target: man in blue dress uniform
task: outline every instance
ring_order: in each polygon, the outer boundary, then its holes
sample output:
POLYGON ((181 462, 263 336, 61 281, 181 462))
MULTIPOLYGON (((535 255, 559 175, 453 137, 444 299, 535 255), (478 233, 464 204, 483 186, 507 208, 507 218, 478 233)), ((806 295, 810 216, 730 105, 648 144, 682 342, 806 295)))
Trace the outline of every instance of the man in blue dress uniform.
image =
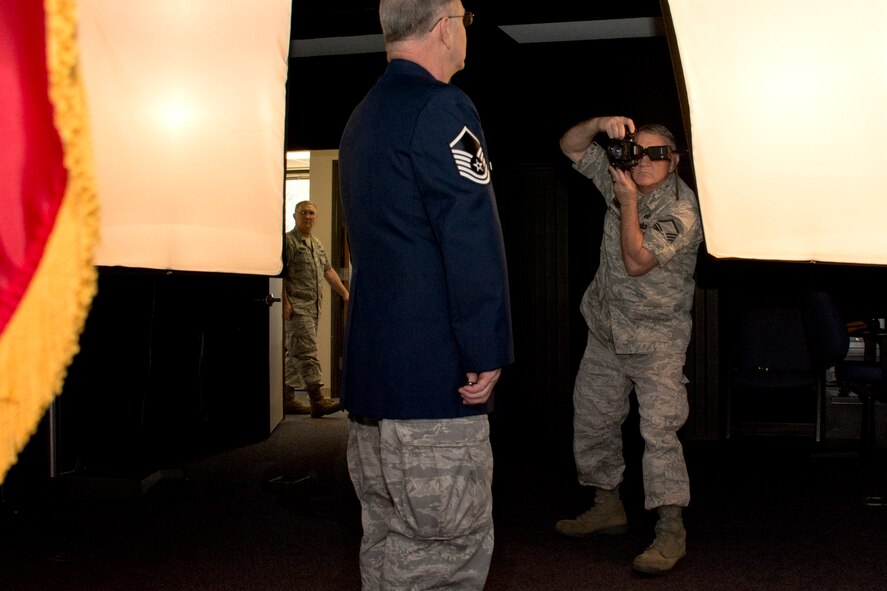
POLYGON ((340 144, 340 187, 353 263, 341 403, 350 415, 348 453, 349 471, 362 507, 363 533, 360 556, 363 589, 484 588, 493 546, 491 487, 492 467, 488 418, 492 393, 502 368, 513 360, 506 261, 484 137, 476 110, 464 92, 449 84, 450 77, 465 66, 466 29, 474 17, 456 0, 381 0, 380 15, 390 65, 350 117, 340 144))

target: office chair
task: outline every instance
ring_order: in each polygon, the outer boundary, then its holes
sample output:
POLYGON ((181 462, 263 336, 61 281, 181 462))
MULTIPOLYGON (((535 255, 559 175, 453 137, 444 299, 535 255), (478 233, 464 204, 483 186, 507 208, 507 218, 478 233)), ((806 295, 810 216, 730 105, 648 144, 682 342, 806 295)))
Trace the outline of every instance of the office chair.
POLYGON ((826 370, 844 357, 849 349, 849 335, 829 294, 819 291, 803 291, 782 302, 764 302, 748 304, 739 316, 734 363, 731 378, 731 399, 728 405, 728 434, 761 431, 777 434, 812 434, 817 442, 822 441, 825 432, 826 388, 826 370), (768 411, 768 406, 783 410, 781 415, 768 411))

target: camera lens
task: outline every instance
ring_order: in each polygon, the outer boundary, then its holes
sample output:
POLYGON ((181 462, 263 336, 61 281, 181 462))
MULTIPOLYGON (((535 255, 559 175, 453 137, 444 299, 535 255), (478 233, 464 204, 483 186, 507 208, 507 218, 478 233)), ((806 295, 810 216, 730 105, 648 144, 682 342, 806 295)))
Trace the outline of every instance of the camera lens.
POLYGON ((607 148, 608 155, 612 158, 620 159, 625 153, 624 147, 620 141, 614 141, 609 144, 607 148))
POLYGON ((613 140, 607 145, 606 150, 607 155, 610 162, 614 167, 627 170, 633 167, 637 164, 636 152, 638 151, 638 146, 633 142, 633 137, 630 136, 623 140, 613 140))

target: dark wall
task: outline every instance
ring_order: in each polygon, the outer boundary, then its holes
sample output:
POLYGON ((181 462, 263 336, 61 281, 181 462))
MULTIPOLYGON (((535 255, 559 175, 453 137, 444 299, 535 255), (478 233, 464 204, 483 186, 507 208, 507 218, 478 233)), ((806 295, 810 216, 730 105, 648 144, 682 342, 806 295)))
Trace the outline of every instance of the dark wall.
MULTIPOLYGON (((452 83, 461 88, 472 98, 481 117, 494 164, 500 160, 523 162, 555 161, 563 158, 557 147, 557 140, 568 127, 582 119, 597 115, 625 114, 640 124, 654 122, 665 124, 681 138, 683 134, 680 110, 666 39, 661 38, 519 45, 497 29, 482 29, 476 39, 472 26, 466 68, 453 77, 452 83)), ((331 56, 291 59, 288 80, 287 149, 336 149, 350 112, 385 69, 387 63, 384 53, 344 56, 331 56)))

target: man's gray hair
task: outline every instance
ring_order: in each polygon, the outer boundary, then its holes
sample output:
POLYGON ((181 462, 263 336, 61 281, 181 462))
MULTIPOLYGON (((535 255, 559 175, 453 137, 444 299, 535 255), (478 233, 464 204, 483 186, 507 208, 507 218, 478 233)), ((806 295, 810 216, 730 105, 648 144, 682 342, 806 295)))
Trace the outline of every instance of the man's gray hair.
POLYGON ((385 42, 389 43, 423 35, 433 28, 438 15, 447 7, 452 4, 452 0, 380 0, 379 16, 385 42))
POLYGON ((641 126, 637 129, 637 133, 644 132, 655 134, 665 137, 668 141, 668 145, 672 150, 676 149, 676 142, 674 134, 667 128, 663 125, 659 124, 646 124, 641 126))

